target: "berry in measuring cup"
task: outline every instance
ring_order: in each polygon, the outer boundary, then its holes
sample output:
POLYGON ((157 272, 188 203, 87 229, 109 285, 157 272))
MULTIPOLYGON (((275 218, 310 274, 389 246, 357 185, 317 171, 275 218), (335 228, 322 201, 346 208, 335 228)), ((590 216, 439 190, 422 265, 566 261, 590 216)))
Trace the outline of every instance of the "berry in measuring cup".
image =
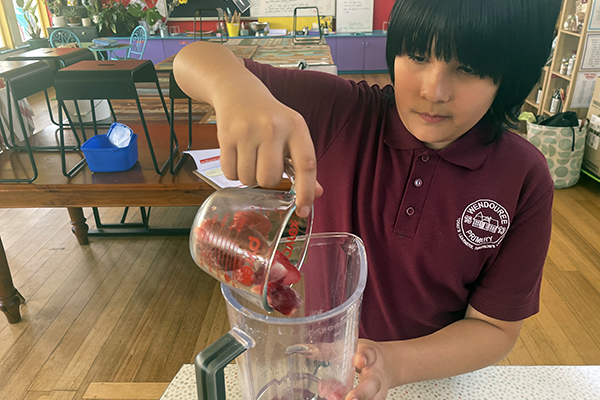
MULTIPOLYGON (((196 235, 196 254, 199 262, 203 264, 210 272, 228 285, 248 290, 260 295, 263 291, 268 262, 267 258, 269 247, 266 238, 272 228, 271 223, 267 217, 254 211, 242 211, 234 214, 232 223, 227 225, 223 222, 213 219, 204 221, 195 231, 196 235)), ((285 315, 292 315, 303 302, 297 292, 288 286, 300 281, 301 277, 300 273, 283 253, 276 251, 267 282, 267 301, 276 310, 285 315)))

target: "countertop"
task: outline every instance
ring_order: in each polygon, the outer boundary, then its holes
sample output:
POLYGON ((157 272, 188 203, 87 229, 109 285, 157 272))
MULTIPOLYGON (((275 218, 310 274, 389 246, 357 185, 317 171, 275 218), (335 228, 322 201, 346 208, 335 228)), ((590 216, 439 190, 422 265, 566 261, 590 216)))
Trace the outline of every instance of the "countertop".
MULTIPOLYGON (((492 399, 497 400, 535 399, 554 400, 560 399, 579 400, 593 400, 600 399, 600 366, 491 366, 484 369, 450 378, 414 383, 391 389, 388 393, 387 400, 406 400, 410 399, 429 400, 453 399, 470 400, 492 399)), ((193 364, 186 364, 179 371, 162 396, 160 400, 197 400, 196 378, 193 364)), ((228 400, 239 400, 241 396, 237 375, 237 365, 231 364, 225 368, 225 385, 228 400)))

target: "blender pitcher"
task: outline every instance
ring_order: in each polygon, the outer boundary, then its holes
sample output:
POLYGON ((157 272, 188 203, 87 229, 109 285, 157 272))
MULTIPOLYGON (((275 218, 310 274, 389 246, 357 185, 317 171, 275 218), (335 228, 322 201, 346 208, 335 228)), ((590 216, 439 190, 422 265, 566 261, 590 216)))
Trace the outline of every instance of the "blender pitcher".
MULTIPOLYGON (((367 261, 363 242, 357 236, 347 233, 311 234, 302 269, 302 279, 292 286, 302 299, 302 304, 292 317, 271 314, 247 299, 234 289, 221 283, 221 289, 226 302, 228 315, 232 330, 197 355, 195 362, 199 400, 225 399, 225 391, 223 370, 228 363, 237 357, 242 395, 243 400, 315 400, 319 399, 342 400, 353 387, 355 372, 351 361, 357 347, 360 308, 367 277, 367 261)), ((278 247, 284 248, 287 240, 282 240, 278 247)), ((305 236, 295 240, 308 240, 305 236)), ((302 254, 292 254, 293 258, 302 254)))

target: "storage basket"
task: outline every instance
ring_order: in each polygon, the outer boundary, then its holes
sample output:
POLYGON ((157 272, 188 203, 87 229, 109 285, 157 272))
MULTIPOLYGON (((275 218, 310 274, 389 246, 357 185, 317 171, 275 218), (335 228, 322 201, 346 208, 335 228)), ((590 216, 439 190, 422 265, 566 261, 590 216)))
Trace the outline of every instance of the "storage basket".
POLYGON ((93 172, 112 172, 127 171, 137 162, 138 156, 138 148, 137 143, 138 135, 134 133, 127 147, 116 147, 108 139, 106 134, 95 135, 85 142, 81 147, 90 170, 93 172))

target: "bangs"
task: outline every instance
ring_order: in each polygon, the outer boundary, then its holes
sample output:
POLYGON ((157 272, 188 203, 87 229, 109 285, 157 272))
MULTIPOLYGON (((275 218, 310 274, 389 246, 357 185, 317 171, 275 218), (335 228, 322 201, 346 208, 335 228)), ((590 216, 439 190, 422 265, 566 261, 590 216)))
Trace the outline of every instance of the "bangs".
POLYGON ((398 2, 390 18, 394 23, 388 28, 388 65, 392 65, 396 55, 416 55, 431 57, 433 48, 435 58, 447 62, 456 61, 471 68, 479 77, 491 77, 497 84, 502 78, 502 74, 506 69, 506 57, 510 52, 509 44, 511 40, 505 40, 509 30, 500 22, 506 19, 499 15, 502 11, 489 7, 493 0, 421 0, 409 2, 398 2))

